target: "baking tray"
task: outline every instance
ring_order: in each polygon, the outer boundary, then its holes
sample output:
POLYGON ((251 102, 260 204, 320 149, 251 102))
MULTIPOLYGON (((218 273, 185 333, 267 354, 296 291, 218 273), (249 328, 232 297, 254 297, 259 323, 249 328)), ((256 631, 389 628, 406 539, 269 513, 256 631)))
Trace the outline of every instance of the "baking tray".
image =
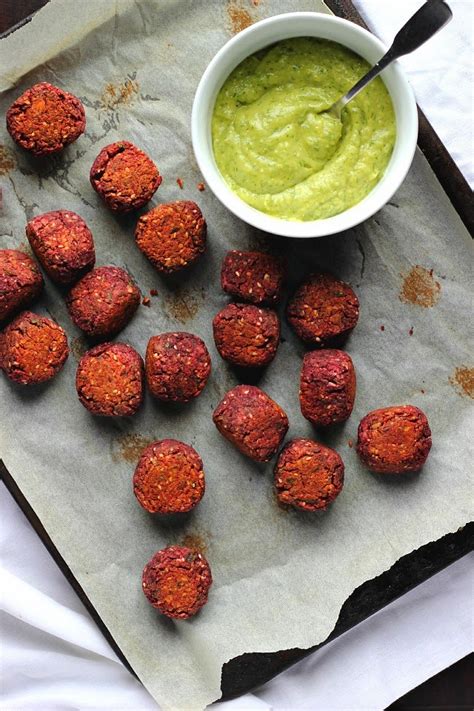
MULTIPOLYGON (((321 644, 305 650, 295 648, 272 653, 246 653, 235 658, 223 665, 221 683, 222 699, 228 699, 244 693, 264 683, 294 663, 356 625, 417 585, 474 549, 474 523, 470 523, 455 533, 451 533, 414 551, 398 560, 388 571, 358 587, 349 597, 342 607, 332 634, 321 644)), ((463 222, 472 235, 474 229, 474 208, 471 189, 423 113, 419 110, 420 126, 418 144, 463 222)), ((41 522, 17 484, 0 459, 0 477, 61 570, 72 586, 111 646, 128 669, 133 670, 108 629, 48 535, 41 522)), ((335 14, 367 27, 353 6, 351 0, 325 0, 326 4, 335 14)), ((20 1, 10 7, 10 14, 6 19, 12 24, 0 38, 16 30, 30 20, 32 16, 24 17, 24 3, 20 1)), ((42 0, 34 0, 38 8, 46 3, 42 0)))

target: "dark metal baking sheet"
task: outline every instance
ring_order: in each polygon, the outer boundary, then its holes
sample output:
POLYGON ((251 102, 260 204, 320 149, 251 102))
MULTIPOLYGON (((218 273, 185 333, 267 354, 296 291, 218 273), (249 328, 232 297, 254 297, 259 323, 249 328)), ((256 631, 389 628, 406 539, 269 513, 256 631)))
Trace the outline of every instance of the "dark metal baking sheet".
MULTIPOLYGON (((248 653, 232 659, 223 666, 221 683, 222 699, 228 699, 247 692, 264 683, 296 662, 356 625, 411 589, 474 549, 474 523, 470 523, 458 531, 447 535, 416 550, 400 559, 387 571, 357 588, 349 597, 342 607, 332 634, 321 644, 306 650, 295 648, 272 653, 248 653)), ((471 235, 474 231, 474 206, 469 186, 429 122, 419 108, 420 126, 418 144, 471 235)), ((12 476, 0 459, 0 477, 63 573, 72 586, 111 646, 130 672, 135 673, 77 580, 72 573, 12 476)), ((350 0, 325 0, 326 4, 335 14, 367 27, 350 0)), ((11 21, 16 24, 3 33, 0 38, 23 26, 31 17, 24 17, 21 0, 17 1, 11 21)), ((44 0, 37 0, 38 8, 44 4, 44 0)))

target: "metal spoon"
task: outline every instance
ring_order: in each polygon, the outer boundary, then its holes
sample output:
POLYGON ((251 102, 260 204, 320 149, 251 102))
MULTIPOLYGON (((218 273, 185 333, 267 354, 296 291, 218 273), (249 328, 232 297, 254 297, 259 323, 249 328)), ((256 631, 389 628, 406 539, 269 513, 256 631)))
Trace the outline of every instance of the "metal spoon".
POLYGON ((385 55, 342 97, 323 113, 327 113, 340 120, 342 110, 345 106, 349 102, 393 61, 399 57, 412 52, 419 47, 429 39, 452 19, 452 12, 444 0, 427 0, 424 4, 407 22, 396 35, 392 45, 385 55))

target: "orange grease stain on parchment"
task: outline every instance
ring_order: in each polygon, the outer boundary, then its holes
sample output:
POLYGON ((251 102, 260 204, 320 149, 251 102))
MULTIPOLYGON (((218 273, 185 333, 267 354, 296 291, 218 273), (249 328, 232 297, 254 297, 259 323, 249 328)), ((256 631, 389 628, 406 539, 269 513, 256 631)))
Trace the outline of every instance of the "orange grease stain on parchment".
POLYGON ((70 349, 71 353, 76 360, 79 361, 88 349, 88 343, 80 337, 76 337, 72 339, 70 345, 70 349))
POLYGON ((164 301, 164 309, 168 315, 183 324, 193 319, 196 315, 204 300, 204 292, 195 290, 190 290, 180 287, 173 292, 165 296, 164 301))
MULTIPOLYGON (((242 0, 239 2, 236 0, 229 0, 227 7, 228 25, 228 29, 234 36, 254 23, 254 19, 244 5, 249 5, 251 3, 246 3, 242 0)), ((256 4, 252 1, 251 5, 255 8, 256 4)))
POLYGON ((402 274, 403 280, 400 292, 399 297, 402 302, 407 303, 425 308, 429 308, 434 306, 440 298, 441 287, 439 282, 433 277, 433 269, 429 270, 419 265, 415 265, 406 275, 402 274))
POLYGON ((207 537, 210 535, 207 531, 205 536, 203 532, 199 532, 191 532, 185 535, 181 540, 180 545, 184 546, 203 554, 206 554, 208 547, 207 537))
POLYGON ((145 448, 153 442, 153 439, 145 437, 139 434, 123 434, 116 438, 114 443, 117 447, 119 451, 113 451, 112 456, 115 461, 123 460, 130 463, 137 462, 145 448))
POLYGON ((0 144, 0 175, 7 175, 10 171, 14 169, 16 164, 14 154, 4 145, 0 144))
POLYGON ((128 78, 124 82, 116 84, 110 83, 107 84, 104 89, 101 96, 101 102, 105 109, 112 109, 122 105, 129 105, 133 100, 137 94, 139 89, 139 85, 135 80, 128 78))
POLYGON ((474 369, 463 365, 456 368, 449 379, 449 381, 456 389, 460 395, 465 395, 474 400, 474 369))

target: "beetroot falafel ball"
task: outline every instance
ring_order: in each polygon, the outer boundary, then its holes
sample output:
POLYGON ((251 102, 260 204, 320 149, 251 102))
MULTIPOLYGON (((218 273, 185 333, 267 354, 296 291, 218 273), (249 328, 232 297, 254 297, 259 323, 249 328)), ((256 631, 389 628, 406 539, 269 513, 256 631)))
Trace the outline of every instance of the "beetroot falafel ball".
POLYGON ((207 229, 205 220, 198 205, 192 201, 180 201, 158 205, 140 218, 136 226, 135 237, 137 245, 158 271, 168 274, 178 271, 189 266, 197 260, 205 250, 207 229))
POLYGON ((134 314, 140 303, 140 291, 126 271, 118 267, 104 266, 92 270, 73 286, 67 297, 67 305, 72 322, 87 335, 92 338, 107 338, 117 333, 125 327, 134 314))
POLYGON ((221 286, 224 291, 234 297, 255 304, 266 304, 271 305, 279 301, 285 276, 285 266, 283 260, 270 254, 257 251, 246 251, 232 250, 227 253, 222 263, 221 276, 221 286))
POLYGON ((95 252, 92 234, 83 219, 74 212, 67 210, 59 210, 42 214, 29 221, 26 226, 26 235, 33 250, 44 269, 53 281, 61 285, 69 285, 76 281, 94 266, 95 260, 95 252))
POLYGON ((274 358, 279 344, 280 334, 280 326, 278 315, 273 310, 261 308, 250 304, 229 304, 214 317, 213 324, 213 330, 216 347, 222 358, 234 365, 245 367, 262 367, 268 365, 274 358))
POLYGON ((299 395, 302 415, 316 426, 326 426, 342 422, 348 419, 353 409, 356 389, 356 377, 352 360, 346 352, 340 350, 324 349, 324 350, 308 352, 304 357, 301 373, 299 395))
POLYGON ((88 410, 94 415, 105 416, 130 416, 136 413, 143 401, 144 371, 144 365, 141 357, 133 347, 123 343, 105 343, 96 346, 85 353, 80 360, 76 374, 76 388, 80 402, 88 410))
POLYGON ((154 442, 145 449, 140 458, 133 477, 133 488, 135 496, 142 507, 151 513, 159 513, 163 514, 187 512, 194 508, 203 497, 205 489, 205 480, 201 458, 191 446, 177 440, 168 439, 154 442))
POLYGON ((110 209, 117 212, 124 213, 140 208, 148 202, 161 184, 162 179, 156 166, 147 154, 128 141, 121 141, 110 144, 102 149, 92 165, 90 173, 90 181, 93 187, 110 209))
POLYGON ((68 356, 69 352, 67 337, 63 329, 51 319, 43 317, 29 311, 23 311, 0 334, 0 367, 12 381, 26 385, 41 383, 53 378, 63 366, 68 356))
POLYGON ((246 385, 240 385, 228 391, 215 410, 213 416, 213 420, 221 435, 233 444, 243 454, 256 461, 268 461, 275 454, 287 431, 289 425, 287 416, 283 409, 258 387, 246 385))
POLYGON ((341 340, 347 336, 357 323, 359 315, 359 302, 357 297, 350 286, 329 273, 319 273, 313 275, 300 286, 289 302, 287 308, 287 317, 290 324, 298 336, 307 343, 321 347, 329 346, 337 340, 341 340))
POLYGON ((405 406, 394 406, 375 410, 367 414, 360 422, 358 432, 357 452, 362 461, 373 471, 378 473, 399 474, 418 471, 423 467, 432 446, 431 432, 426 415, 419 408, 409 405, 405 406))
POLYGON ((344 478, 344 465, 338 453, 328 447, 308 439, 298 438, 288 443, 283 449, 279 456, 275 467, 274 478, 277 495, 279 501, 307 511, 324 510, 338 495, 342 489, 344 478))
POLYGON ((43 287, 43 278, 37 265, 31 257, 18 250, 2 249, 0 253, 0 322, 4 321, 36 299, 43 287))
POLYGON ((211 359, 204 341, 195 335, 185 332, 173 332, 158 335, 150 338, 147 348, 145 362, 147 383, 152 395, 159 400, 184 403, 198 396, 205 386, 211 370, 211 359))
POLYGON ((163 614, 173 619, 186 619, 197 613, 207 602, 209 589, 212 583, 212 575, 208 562, 201 553, 183 546, 171 546, 157 552, 145 567, 142 576, 142 589, 149 602, 163 614))
POLYGON ((6 120, 7 128, 14 141, 20 146, 38 157, 59 152, 66 146, 73 142, 84 132, 86 122, 83 104, 77 97, 61 89, 43 81, 26 90, 11 106, 7 111, 6 120))

